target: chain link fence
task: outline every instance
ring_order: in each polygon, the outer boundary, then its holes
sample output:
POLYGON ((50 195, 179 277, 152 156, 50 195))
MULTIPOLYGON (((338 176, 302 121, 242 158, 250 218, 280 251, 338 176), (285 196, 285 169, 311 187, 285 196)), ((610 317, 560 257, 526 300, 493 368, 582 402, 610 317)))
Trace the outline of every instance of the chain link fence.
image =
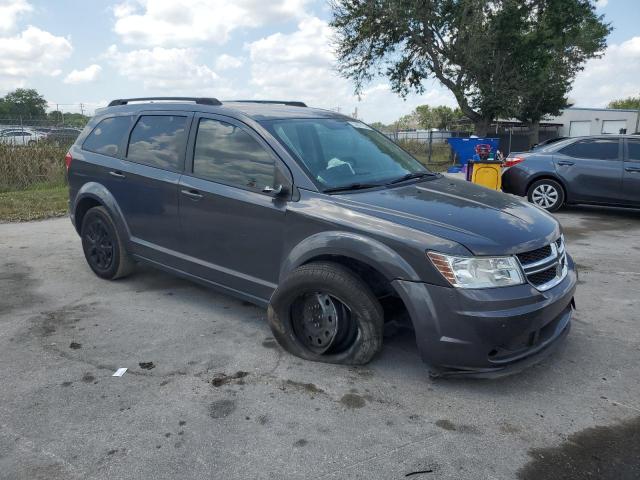
POLYGON ((49 119, 28 119, 18 116, 0 118, 0 192, 4 192, 54 187, 65 184, 65 171, 64 158, 68 149, 73 143, 82 130, 84 121, 76 119, 73 125, 49 119))

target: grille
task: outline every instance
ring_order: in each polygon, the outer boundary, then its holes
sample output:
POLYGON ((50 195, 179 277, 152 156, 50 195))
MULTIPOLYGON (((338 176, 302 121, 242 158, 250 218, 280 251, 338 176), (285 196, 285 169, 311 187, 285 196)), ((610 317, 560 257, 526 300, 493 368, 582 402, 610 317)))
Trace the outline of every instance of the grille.
POLYGON ((551 281, 556 277, 557 273, 557 269, 555 265, 543 271, 528 275, 527 276, 528 281, 535 286, 539 286, 551 281))
POLYGON ((561 237, 549 245, 532 251, 521 253, 516 255, 521 264, 528 282, 537 288, 542 291, 547 290, 558 284, 565 276, 567 272, 565 249, 563 238, 561 237))
POLYGON ((550 244, 541 248, 531 251, 523 253, 517 254, 517 256, 523 266, 532 263, 548 258, 552 255, 552 250, 550 244))

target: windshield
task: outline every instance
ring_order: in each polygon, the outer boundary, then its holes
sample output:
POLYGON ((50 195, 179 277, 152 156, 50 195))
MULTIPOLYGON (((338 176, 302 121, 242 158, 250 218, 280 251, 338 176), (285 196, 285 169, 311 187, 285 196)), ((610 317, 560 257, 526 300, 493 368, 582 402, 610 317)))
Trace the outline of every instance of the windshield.
POLYGON ((386 137, 361 122, 338 119, 290 119, 265 122, 264 125, 306 168, 316 182, 325 190, 351 186, 374 186, 386 184, 412 174, 430 174, 424 166, 386 137))

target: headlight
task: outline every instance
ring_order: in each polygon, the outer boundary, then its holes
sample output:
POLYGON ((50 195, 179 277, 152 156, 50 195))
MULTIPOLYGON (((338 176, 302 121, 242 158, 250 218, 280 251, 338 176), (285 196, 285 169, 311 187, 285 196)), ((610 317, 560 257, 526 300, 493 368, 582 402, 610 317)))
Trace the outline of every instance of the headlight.
POLYGON ((454 287, 463 288, 486 288, 499 287, 523 284, 524 280, 520 267, 516 258, 511 256, 499 257, 463 257, 451 256, 429 251, 427 255, 438 270, 454 287))

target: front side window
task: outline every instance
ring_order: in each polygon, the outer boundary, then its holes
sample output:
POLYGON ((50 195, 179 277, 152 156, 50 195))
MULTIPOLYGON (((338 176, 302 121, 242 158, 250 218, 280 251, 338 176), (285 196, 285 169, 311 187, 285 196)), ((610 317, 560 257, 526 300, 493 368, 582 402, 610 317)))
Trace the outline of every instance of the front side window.
POLYGON ((559 152, 565 155, 577 158, 604 160, 618 160, 618 155, 619 143, 618 139, 584 139, 578 141, 559 150, 559 152))
POLYGON ((291 119, 270 121, 262 123, 306 168, 317 182, 325 189, 339 188, 359 184, 384 184, 414 173, 430 173, 425 167, 386 137, 361 122, 338 119, 291 119))
POLYGON ((131 133, 127 154, 127 160, 166 170, 181 171, 187 139, 186 135, 187 117, 172 115, 142 115, 131 133))
POLYGON ((220 183, 252 190, 260 191, 267 186, 274 186, 275 166, 274 157, 248 133, 239 127, 228 123, 216 120, 203 118, 199 123, 195 145, 194 154, 193 172, 195 176, 220 183))
POLYGON ((131 125, 132 120, 132 116, 119 116, 102 119, 89 135, 84 142, 82 148, 92 152, 115 157, 118 156, 121 144, 131 125))

